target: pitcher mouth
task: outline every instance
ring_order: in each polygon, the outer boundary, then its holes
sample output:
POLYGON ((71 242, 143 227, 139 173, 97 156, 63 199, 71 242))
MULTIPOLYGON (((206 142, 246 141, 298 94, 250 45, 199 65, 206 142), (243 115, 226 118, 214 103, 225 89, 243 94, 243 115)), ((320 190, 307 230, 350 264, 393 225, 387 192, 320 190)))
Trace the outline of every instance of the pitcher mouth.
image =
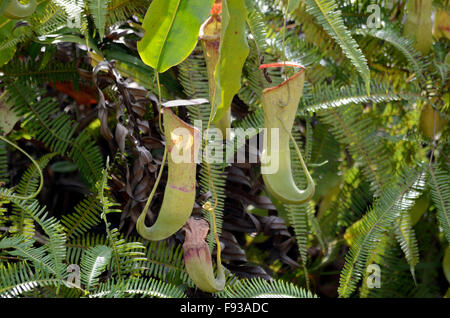
POLYGON ((188 129, 194 136, 194 138, 198 138, 200 135, 200 130, 197 128, 190 125, 177 116, 175 114, 171 109, 167 107, 164 107, 161 109, 163 116, 166 112, 174 119, 184 128, 188 129))
POLYGON ((277 85, 272 87, 266 88, 263 90, 263 94, 264 94, 277 89, 280 88, 285 85, 290 81, 301 75, 305 70, 305 68, 303 65, 293 62, 279 62, 275 63, 263 64, 259 66, 259 69, 273 68, 278 67, 283 67, 288 66, 302 69, 296 73, 285 80, 281 83, 277 85))

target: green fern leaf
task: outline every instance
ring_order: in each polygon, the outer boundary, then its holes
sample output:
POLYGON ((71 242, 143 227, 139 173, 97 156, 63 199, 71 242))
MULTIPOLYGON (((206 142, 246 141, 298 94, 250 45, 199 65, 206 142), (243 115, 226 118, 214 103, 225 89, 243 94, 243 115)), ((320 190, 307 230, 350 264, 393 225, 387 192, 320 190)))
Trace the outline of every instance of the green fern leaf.
POLYGON ((8 163, 7 149, 7 145, 4 141, 0 141, 0 182, 5 183, 9 183, 8 163))
POLYGON ((409 63, 412 70, 418 77, 422 81, 425 79, 424 74, 425 70, 429 64, 414 47, 413 41, 400 35, 396 31, 391 28, 381 28, 383 29, 363 30, 357 31, 357 34, 361 34, 366 36, 370 36, 387 42, 394 46, 398 50, 402 53, 409 63))
POLYGON ((275 280, 267 281, 261 278, 256 278, 254 279, 243 279, 234 284, 228 285, 225 290, 217 294, 221 298, 318 298, 314 295, 311 292, 296 286, 291 283, 280 280, 275 280))
POLYGON ((432 200, 437 209, 437 217, 442 228, 443 228, 444 234, 448 242, 450 243, 450 209, 449 205, 450 199, 450 177, 448 172, 441 168, 436 165, 429 168, 429 177, 428 177, 431 187, 431 192, 432 200))
POLYGON ((368 95, 370 92, 370 71, 363 53, 343 22, 340 10, 337 10, 338 6, 334 0, 306 0, 307 12, 315 16, 321 26, 327 31, 330 36, 334 38, 345 54, 351 61, 361 75, 365 83, 366 88, 368 95))
MULTIPOLYGON (((12 225, 10 228, 10 233, 18 233, 30 238, 34 237, 35 227, 33 218, 28 215, 25 210, 14 204, 13 205, 12 214, 10 218, 12 225)), ((40 180, 37 167, 32 163, 22 176, 18 185, 14 187, 14 192, 22 196, 27 196, 36 192, 38 188, 40 180)), ((57 154, 52 153, 43 156, 36 162, 42 171, 48 164, 51 159, 57 154)))
POLYGON ((74 209, 75 211, 71 214, 62 216, 61 223, 64 225, 66 234, 68 239, 72 237, 78 237, 82 235, 101 221, 100 214, 102 210, 101 204, 97 198, 93 197, 88 197, 76 205, 74 209))
POLYGON ((109 5, 107 9, 107 25, 110 26, 115 24, 119 22, 125 21, 134 15, 139 15, 143 16, 145 13, 151 2, 150 0, 109 0, 109 5))
POLYGON ((112 254, 112 250, 110 247, 102 245, 97 245, 86 250, 81 259, 81 282, 85 285, 86 290, 90 290, 99 283, 99 277, 105 270, 107 266, 110 261, 112 254))
POLYGON ((110 0, 88 0, 87 3, 90 12, 93 16, 93 18, 101 39, 105 38, 104 37, 105 31, 106 16, 107 14, 107 8, 110 0))
POLYGON ((134 279, 122 280, 110 280, 105 283, 101 283, 99 287, 88 296, 91 298, 111 298, 134 297, 138 295, 142 297, 171 298, 184 298, 186 297, 183 291, 180 287, 169 284, 162 281, 150 278, 148 279, 140 279, 132 278, 134 279))
POLYGON ((319 84, 314 86, 304 94, 299 107, 301 110, 314 111, 335 107, 339 107, 354 104, 371 102, 375 103, 404 100, 412 100, 421 99, 420 92, 415 92, 414 90, 402 93, 395 92, 392 87, 384 83, 377 83, 372 81, 371 84, 370 95, 366 92, 363 84, 358 82, 355 84, 347 86, 337 87, 335 83, 328 84, 319 84))
POLYGON ((33 290, 38 287, 56 287, 60 286, 61 282, 60 280, 53 277, 48 273, 36 270, 34 273, 26 263, 21 262, 21 263, 10 264, 6 267, 0 264, 0 297, 5 298, 13 298, 33 290))
POLYGON ((378 196, 380 192, 391 180, 393 176, 393 170, 387 149, 382 140, 375 134, 377 129, 372 117, 363 115, 361 106, 355 104, 338 108, 331 108, 320 113, 322 120, 331 126, 331 131, 339 142, 348 145, 350 152, 361 165, 365 176, 370 181, 372 190, 378 196))
POLYGON ((73 138, 76 128, 76 124, 63 112, 59 111, 57 103, 48 97, 40 98, 44 94, 42 90, 32 85, 22 81, 8 82, 8 101, 14 105, 13 109, 18 116, 24 116, 25 128, 31 133, 35 135, 37 139, 42 140, 52 151, 64 156, 69 155, 77 165, 81 173, 81 176, 88 185, 94 185, 96 180, 101 176, 101 171, 103 164, 103 159, 97 146, 87 130, 83 130, 75 139, 73 138))
POLYGON ((395 234, 397 239, 404 254, 406 259, 410 266, 411 273, 415 281, 415 267, 419 262, 419 250, 416 236, 411 224, 410 215, 407 211, 402 210, 400 213, 401 214, 395 225, 395 234))
POLYGON ((421 170, 405 168, 405 170, 396 181, 391 186, 388 190, 384 191, 372 209, 363 217, 361 225, 358 229, 358 235, 346 257, 346 261, 340 277, 340 285, 338 290, 340 297, 349 297, 355 289, 364 269, 366 268, 368 256, 373 252, 374 245, 385 231, 389 230, 393 222, 399 218, 401 211, 407 211, 412 205, 420 192, 423 188, 423 174, 421 170))

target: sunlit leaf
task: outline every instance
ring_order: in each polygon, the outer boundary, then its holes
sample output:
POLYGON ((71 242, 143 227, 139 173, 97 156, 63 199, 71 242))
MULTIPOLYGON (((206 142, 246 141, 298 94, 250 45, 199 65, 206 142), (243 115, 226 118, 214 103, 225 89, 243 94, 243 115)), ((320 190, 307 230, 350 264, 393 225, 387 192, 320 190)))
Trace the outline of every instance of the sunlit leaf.
POLYGON ((142 25, 145 31, 145 35, 137 45, 139 54, 144 62, 161 73, 166 71, 171 67, 180 63, 190 54, 195 47, 201 24, 205 21, 209 14, 212 6, 212 0, 154 0, 150 6, 146 14, 142 25))
POLYGON ((231 105, 232 100, 234 96, 239 90, 241 86, 241 76, 244 63, 249 53, 249 47, 246 38, 245 31, 245 27, 247 15, 247 11, 243 1, 239 0, 228 0, 223 1, 222 26, 222 33, 220 47, 220 55, 215 74, 216 83, 217 81, 215 96, 213 104, 215 115, 212 122, 216 122, 222 118, 231 105))

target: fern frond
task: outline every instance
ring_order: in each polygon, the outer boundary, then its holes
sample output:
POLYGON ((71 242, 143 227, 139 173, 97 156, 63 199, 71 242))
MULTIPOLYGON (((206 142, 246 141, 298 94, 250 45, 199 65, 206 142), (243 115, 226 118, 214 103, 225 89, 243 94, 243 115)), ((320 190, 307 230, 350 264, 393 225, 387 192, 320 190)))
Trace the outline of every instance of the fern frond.
MULTIPOLYGON (((207 76, 206 63, 203 56, 198 48, 184 62, 180 64, 180 69, 179 80, 186 94, 191 98, 209 98, 208 78, 207 76)), ((214 185, 218 199, 218 203, 214 212, 216 216, 217 233, 220 237, 222 226, 223 212, 225 196, 225 189, 226 177, 224 167, 220 164, 210 163, 210 176, 208 174, 208 170, 204 160, 201 165, 199 184, 203 193, 211 191, 210 178, 214 185)), ((204 129, 209 119, 211 105, 207 104, 193 106, 187 107, 191 123, 194 124, 196 120, 200 120, 204 129)), ((213 249, 216 243, 214 236, 212 217, 209 212, 203 209, 202 211, 211 226, 211 230, 207 239, 210 248, 213 249)))
POLYGON ((57 11, 57 15, 64 16, 66 17, 65 24, 67 24, 67 20, 69 19, 73 21, 77 19, 80 19, 81 25, 81 29, 82 31, 86 31, 87 25, 86 19, 84 17, 83 13, 84 5, 84 1, 62 0, 53 0, 53 2, 58 6, 56 7, 61 8, 64 10, 65 14, 63 14, 60 10, 56 9, 57 11))
POLYGON ((150 4, 150 0, 110 0, 107 10, 106 23, 108 26, 113 25, 121 21, 125 21, 132 16, 137 14, 144 15, 150 4))
POLYGON ((63 228, 57 219, 53 217, 48 217, 45 207, 40 207, 39 203, 35 200, 33 202, 23 201, 13 197, 10 201, 25 211, 26 215, 29 215, 42 229, 48 237, 47 242, 42 246, 37 248, 47 253, 42 259, 40 263, 53 273, 61 280, 66 274, 66 269, 64 265, 64 261, 66 258, 66 249, 65 245, 66 239, 63 228))
POLYGON ((319 23, 338 44, 344 53, 351 61, 361 75, 365 83, 366 89, 369 94, 370 91, 370 71, 366 59, 358 45, 349 32, 343 21, 340 10, 337 10, 338 6, 334 0, 307 0, 306 3, 307 12, 313 15, 319 23))
POLYGON ((99 32, 100 38, 103 39, 105 31, 105 27, 107 11, 108 3, 109 5, 110 0, 88 0, 87 3, 89 10, 93 17, 96 27, 99 32))
MULTIPOLYGON (((370 206, 372 200, 373 194, 370 190, 370 185, 365 181, 361 169, 353 168, 345 171, 343 183, 338 194, 333 202, 320 219, 321 228, 323 228, 325 232, 325 236, 332 239, 341 233, 343 229, 348 227, 353 224, 364 215, 368 206, 370 206)), ((354 238, 344 236, 344 239, 351 240, 354 238)))
POLYGON ((256 132, 259 129, 264 127, 264 113, 262 108, 259 108, 252 112, 251 112, 245 117, 240 120, 233 121, 233 125, 238 128, 242 128, 242 129, 246 130, 250 128, 255 128, 256 132))
MULTIPOLYGON (((48 213, 46 211, 44 207, 39 209, 39 205, 37 203, 27 206, 27 211, 31 214, 35 221, 43 230, 47 234, 49 238, 48 242, 44 246, 48 252, 49 256, 51 257, 58 277, 61 278, 66 275, 66 268, 63 262, 66 257, 66 250, 65 246, 66 238, 64 233, 63 228, 57 219, 53 217, 48 217, 48 213)), ((16 205, 18 203, 13 201, 16 205)))
POLYGON ((353 104, 373 102, 375 103, 404 100, 413 100, 421 98, 420 93, 412 91, 401 93, 395 92, 391 86, 384 83, 379 83, 372 81, 371 84, 370 95, 366 91, 363 83, 357 82, 356 84, 337 87, 335 83, 328 84, 319 84, 314 86, 304 94, 300 104, 299 109, 307 111, 315 111, 335 107, 339 107, 353 104))
POLYGON ((47 97, 41 98, 44 94, 42 90, 35 87, 19 81, 9 82, 7 86, 8 92, 8 101, 14 105, 13 109, 18 116, 24 116, 25 128, 48 146, 52 152, 56 152, 63 156, 69 155, 77 165, 80 170, 82 178, 90 185, 94 184, 96 180, 100 177, 103 164, 102 158, 98 148, 87 130, 83 130, 75 139, 73 137, 76 129, 76 125, 64 112, 60 112, 56 102, 47 97))
MULTIPOLYGON (((201 53, 201 49, 199 45, 189 57, 179 65, 179 76, 178 78, 181 84, 186 95, 190 98, 205 98, 209 100, 208 78, 205 59, 201 53)), ((193 112, 194 119, 201 120, 204 116, 200 116, 193 112)), ((207 111, 207 115, 209 115, 209 106, 202 107, 207 111)), ((191 109, 194 107, 190 107, 187 109, 191 109)))
POLYGON ((119 232, 116 228, 107 231, 107 246, 111 248, 112 252, 112 256, 107 268, 109 270, 120 279, 124 275, 139 272, 143 270, 142 265, 142 261, 145 261, 143 250, 145 249, 144 245, 140 242, 134 241, 128 242, 119 232))
POLYGON ((446 171, 438 166, 439 165, 430 166, 428 179, 431 186, 431 195, 433 203, 437 210, 437 218, 443 230, 445 237, 450 244, 450 209, 449 205, 450 199, 450 174, 446 171))
POLYGON ((88 296, 91 298, 112 298, 133 297, 137 296, 146 297, 169 298, 184 298, 186 297, 183 291, 180 287, 172 285, 162 281, 150 278, 148 279, 141 279, 133 278, 126 280, 109 280, 105 283, 101 283, 99 287, 88 296))
POLYGON ((88 197, 83 200, 76 205, 74 209, 75 211, 71 214, 62 216, 61 222, 65 228, 66 235, 68 240, 73 237, 74 238, 78 237, 86 233, 90 229, 101 222, 101 218, 100 216, 102 209, 101 205, 99 201, 96 197, 88 197))
MULTIPOLYGON (((56 32, 67 25, 69 15, 64 8, 56 2, 48 1, 46 6, 42 12, 42 15, 33 19, 33 25, 37 34, 41 36, 51 34, 56 32)), ((80 12, 77 8, 73 13, 72 17, 73 17, 80 12)))
MULTIPOLYGON (((206 164, 202 162, 202 168, 200 172, 200 178, 199 183, 204 193, 212 191, 210 183, 210 178, 215 188, 218 200, 216 209, 214 210, 216 221, 217 233, 219 237, 222 229, 223 215, 226 195, 225 192, 226 177, 226 173, 224 169, 221 165, 217 164, 210 164, 210 176, 205 168, 206 164)), ((207 238, 208 244, 212 250, 216 244, 215 237, 214 232, 215 231, 211 230, 207 238)), ((211 227, 211 229, 213 225, 213 221, 211 213, 210 213, 204 209, 202 209, 203 214, 208 221, 211 227)))
POLYGON ((360 162, 365 176, 371 183, 372 190, 378 195, 381 190, 389 183, 393 176, 393 169, 386 147, 381 139, 376 133, 377 129, 372 118, 362 113, 362 108, 358 105, 351 105, 338 108, 339 109, 331 108, 320 113, 322 120, 331 126, 331 130, 338 141, 349 146, 350 153, 360 162))
POLYGON ((420 54, 414 47, 412 40, 401 36, 394 29, 390 28, 381 28, 383 29, 378 29, 360 30, 356 33, 361 34, 366 36, 370 36, 384 41, 393 45, 396 49, 400 51, 407 60, 413 72, 416 73, 418 78, 422 81, 425 79, 424 74, 425 70, 429 64, 420 54))
MULTIPOLYGON (((133 261, 132 267, 139 274, 159 279, 166 282, 176 284, 192 284, 184 268, 184 260, 182 250, 180 245, 171 245, 166 241, 144 241, 140 238, 130 237, 123 238, 127 243, 138 242, 142 243, 145 248, 144 256, 139 253, 140 260, 133 261)), ((97 234, 88 233, 75 238, 67 244, 67 263, 74 264, 80 264, 82 256, 85 250, 100 245, 110 245, 110 240, 105 236, 97 234)), ((114 265, 109 264, 108 269, 114 265)))
POLYGON ((123 274, 133 273, 137 270, 135 265, 138 265, 139 262, 145 260, 143 250, 145 248, 141 242, 127 242, 117 228, 110 229, 110 224, 107 219, 107 215, 111 213, 120 212, 117 208, 118 204, 110 197, 109 192, 110 188, 108 187, 107 183, 110 178, 109 171, 110 168, 108 159, 106 168, 102 171, 102 178, 96 183, 97 193, 97 197, 101 204, 102 208, 102 214, 101 216, 105 224, 107 236, 112 252, 112 256, 109 269, 116 273, 117 273, 119 280, 123 274))
POLYGON ((283 38, 283 33, 276 33, 275 38, 271 43, 270 49, 278 54, 282 60, 297 62, 308 70, 305 74, 307 78, 311 68, 320 63, 321 59, 325 57, 323 52, 315 45, 307 42, 303 39, 299 37, 299 33, 295 29, 292 31, 287 30, 283 38), (283 47, 285 51, 281 51, 283 47))
POLYGON ((67 81, 78 82, 79 76, 75 62, 67 63, 61 63, 53 62, 49 63, 43 67, 40 62, 38 63, 34 61, 22 61, 18 59, 14 59, 7 64, 2 69, 2 71, 6 80, 15 80, 19 79, 27 83, 42 83, 43 81, 56 82, 67 81))
POLYGON ((341 55, 341 50, 335 41, 329 41, 329 35, 324 29, 316 20, 313 15, 307 12, 307 7, 305 2, 301 2, 299 6, 292 12, 294 20, 300 25, 302 33, 304 33, 306 43, 312 44, 319 48, 320 51, 327 56, 334 59, 339 59, 341 55))
POLYGON ((398 241, 407 261, 410 265, 411 273, 415 281, 415 267, 419 262, 419 250, 416 236, 411 224, 410 215, 408 211, 402 210, 399 218, 394 226, 395 235, 398 241))
POLYGON ((81 261, 81 281, 84 285, 86 290, 90 290, 99 283, 99 277, 105 270, 111 258, 112 250, 110 247, 102 245, 97 245, 86 250, 83 254, 81 261))
POLYGON ((423 174, 421 169, 415 169, 405 168, 404 172, 397 179, 388 190, 383 192, 381 196, 370 211, 363 217, 361 225, 358 229, 358 235, 346 257, 346 261, 340 277, 340 285, 338 290, 340 297, 349 297, 354 291, 363 271, 367 265, 368 255, 373 252, 374 247, 374 243, 378 241, 384 231, 388 231, 394 221, 400 217, 401 211, 408 211, 423 188, 423 174))
POLYGON ((165 241, 161 241, 159 242, 149 242, 145 245, 146 251, 146 260, 139 266, 143 268, 143 272, 148 276, 155 277, 163 281, 171 283, 188 283, 192 284, 188 275, 184 267, 183 251, 180 245, 176 246, 170 245, 165 241))
POLYGON ((370 256, 368 260, 368 264, 376 264, 380 266, 381 274, 380 280, 381 288, 369 288, 367 285, 367 279, 371 272, 367 271, 364 275, 360 292, 360 297, 380 298, 413 298, 417 297, 422 298, 436 297, 440 294, 439 287, 437 283, 439 272, 434 270, 425 264, 432 264, 441 251, 439 247, 432 244, 435 239, 435 220, 427 218, 424 222, 420 222, 415 225, 415 229, 420 240, 419 252, 422 256, 421 263, 416 269, 416 280, 411 279, 410 266, 402 255, 404 254, 395 237, 394 233, 386 232, 376 244, 374 251, 370 256))
MULTIPOLYGON (((307 248, 309 227, 308 220, 308 214, 313 213, 314 208, 309 202, 301 204, 291 205, 286 204, 284 205, 288 213, 289 220, 294 230, 300 256, 303 267, 307 289, 309 287, 309 280, 307 268, 307 248)), ((292 167, 292 171, 295 182, 298 188, 303 189, 306 185, 306 180, 305 175, 301 167, 301 165, 293 144, 291 142, 290 148, 292 167)), ((294 129, 293 134, 294 138, 298 145, 299 149, 302 149, 301 144, 300 133, 294 129)), ((307 157, 303 154, 305 158, 307 157)))
MULTIPOLYGON (((10 230, 11 233, 18 233, 30 238, 34 236, 35 229, 34 224, 34 220, 28 215, 26 215, 26 211, 13 203, 12 213, 9 219, 12 223, 10 230)), ((21 177, 19 184, 14 187, 14 192, 22 196, 28 196, 36 192, 38 188, 40 180, 39 176, 39 172, 34 164, 31 164, 21 177)), ((47 166, 49 162, 56 154, 54 152, 49 154, 45 155, 36 161, 40 169, 43 170, 47 166)))
POLYGON ((289 221, 293 228, 294 228, 295 236, 305 276, 305 280, 308 287, 309 285, 309 281, 307 267, 307 247, 309 229, 308 222, 308 215, 313 207, 308 203, 304 203, 297 205, 285 205, 288 215, 289 221))
POLYGON ((5 142, 4 141, 0 141, 0 182, 7 183, 9 183, 8 162, 8 157, 7 146, 5 142))
MULTIPOLYGON (((400 285, 411 284, 410 274, 407 281, 405 278, 404 271, 407 267, 403 258, 399 246, 395 238, 389 233, 385 233, 375 245, 374 252, 370 254, 367 261, 367 265, 375 264, 379 266, 382 272, 380 282, 382 290, 382 295, 391 292, 388 285, 393 281, 400 285), (385 266, 389 264, 389 267, 385 266)), ((369 288, 368 284, 367 284, 370 271, 365 271, 364 274, 361 287, 359 291, 359 294, 361 298, 373 297, 373 288, 369 288)))
POLYGON ((267 43, 266 25, 264 21, 263 14, 257 2, 253 0, 246 0, 245 2, 248 13, 247 18, 247 25, 259 52, 265 52, 267 48, 267 43))
POLYGON ((72 237, 72 240, 68 241, 66 244, 67 249, 66 258, 67 263, 72 264, 80 264, 82 255, 86 249, 100 245, 108 245, 109 243, 108 239, 105 235, 90 233, 92 232, 88 232, 83 235, 76 237, 72 237))
POLYGON ((89 130, 85 129, 75 138, 71 144, 71 147, 68 154, 73 160, 78 167, 81 173, 81 178, 89 185, 93 185, 100 176, 103 165, 103 159, 98 147, 95 141, 90 134, 89 130))
POLYGON ((13 82, 7 88, 9 93, 8 100, 13 105, 13 109, 18 116, 25 116, 25 127, 32 132, 35 132, 37 137, 43 140, 52 151, 65 155, 70 144, 70 140, 73 136, 74 130, 68 117, 64 113, 59 113, 57 103, 48 98, 44 98, 38 101, 38 96, 44 95, 42 91, 25 83, 13 82))
POLYGON ((256 278, 252 279, 243 279, 232 285, 228 285, 223 291, 216 294, 221 298, 318 298, 309 291, 298 287, 289 282, 281 280, 273 280, 267 281, 261 278, 256 278))
POLYGON ((241 88, 238 93, 239 98, 245 102, 251 110, 260 107, 260 102, 262 91, 264 87, 264 82, 262 79, 262 73, 258 66, 261 64, 261 59, 264 59, 265 63, 269 63, 272 59, 271 55, 266 53, 269 48, 268 41, 267 28, 260 8, 257 2, 253 0, 248 0, 246 3, 248 13, 247 18, 247 23, 250 33, 249 41, 250 51, 243 68, 243 80, 241 88))
MULTIPOLYGON (((242 72, 243 76, 242 83, 241 87, 238 93, 239 98, 248 106, 250 110, 257 109, 261 106, 261 98, 262 92, 264 85, 262 78, 262 72, 258 69, 260 64, 260 56, 256 49, 256 45, 254 41, 249 41, 250 52, 244 64, 242 72)), ((266 55, 263 55, 265 60, 266 60, 266 55)))
MULTIPOLYGON (((14 187, 15 191, 19 194, 23 196, 29 195, 33 193, 37 190, 39 182, 39 174, 36 165, 30 165, 28 169, 24 173, 21 178, 18 185, 14 187)), ((47 166, 51 159, 53 159, 56 155, 55 153, 51 153, 43 156, 37 161, 40 169, 43 170, 47 166)))
POLYGON ((56 270, 52 258, 48 256, 45 246, 37 247, 33 247, 34 240, 27 239, 27 238, 21 235, 15 235, 17 236, 7 237, 3 238, 0 242, 0 249, 5 252, 12 256, 16 256, 24 260, 28 260, 38 265, 43 268, 45 272, 57 275, 57 271, 56 270), (14 249, 10 251, 8 249, 14 249))
POLYGON ((21 262, 19 263, 9 263, 7 267, 0 263, 0 298, 12 298, 20 296, 20 295, 33 290, 38 287, 44 287, 49 286, 56 287, 60 286, 61 282, 60 280, 53 277, 44 271, 32 271, 26 263, 21 262))

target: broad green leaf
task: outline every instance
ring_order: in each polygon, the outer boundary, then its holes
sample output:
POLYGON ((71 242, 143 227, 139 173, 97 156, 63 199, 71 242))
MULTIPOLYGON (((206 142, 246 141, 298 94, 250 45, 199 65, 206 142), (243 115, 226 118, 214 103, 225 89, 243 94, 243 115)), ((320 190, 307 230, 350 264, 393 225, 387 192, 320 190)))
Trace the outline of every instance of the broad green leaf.
POLYGON ((108 4, 111 0, 89 0, 88 3, 89 10, 93 17, 95 24, 100 35, 100 38, 104 38, 106 17, 108 4))
POLYGON ((208 16, 214 0, 154 0, 151 4, 146 14, 142 25, 145 31, 145 35, 137 45, 139 54, 145 63, 161 73, 185 60, 195 47, 199 33, 201 24, 206 20, 208 16))
POLYGON ((245 33, 245 27, 247 16, 247 10, 242 0, 224 0, 222 10, 222 33, 220 47, 219 60, 215 71, 216 89, 213 107, 213 111, 214 115, 213 120, 214 123, 218 122, 227 111, 231 105, 232 99, 241 87, 241 76, 244 63, 249 53, 249 48, 245 33))
MULTIPOLYGON (((150 90, 154 90, 156 83, 154 76, 154 70, 143 62, 140 58, 130 54, 126 51, 117 47, 110 48, 103 51, 107 60, 116 60, 116 68, 122 76, 131 78, 141 85, 150 90)), ((163 98, 167 98, 164 95, 170 96, 169 91, 174 93, 175 95, 183 93, 179 83, 175 79, 174 73, 169 71, 161 74, 160 79, 163 98)))

